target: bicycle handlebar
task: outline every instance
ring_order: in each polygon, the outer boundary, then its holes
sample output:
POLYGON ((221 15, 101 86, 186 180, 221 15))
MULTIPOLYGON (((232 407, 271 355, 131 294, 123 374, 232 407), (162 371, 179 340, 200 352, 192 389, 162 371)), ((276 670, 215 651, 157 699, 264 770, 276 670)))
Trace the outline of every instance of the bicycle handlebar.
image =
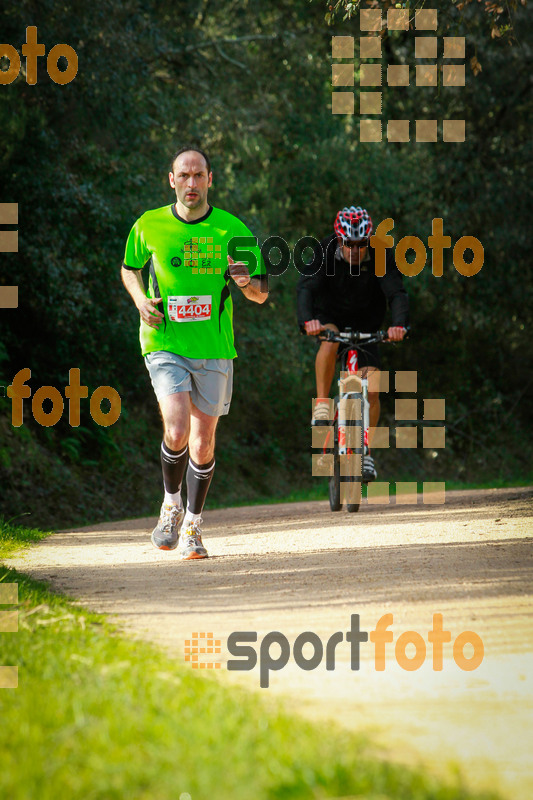
POLYGON ((349 330, 338 333, 330 329, 325 328, 318 336, 319 339, 326 341, 348 344, 369 344, 384 341, 388 339, 388 335, 387 331, 380 331, 373 333, 363 333, 349 330))
MULTIPOLYGON (((372 333, 365 333, 354 331, 347 329, 338 333, 330 329, 326 328, 317 336, 321 340, 346 344, 370 344, 389 341, 388 331, 379 331, 372 333)), ((407 327, 404 339, 409 335, 409 327, 407 327)))

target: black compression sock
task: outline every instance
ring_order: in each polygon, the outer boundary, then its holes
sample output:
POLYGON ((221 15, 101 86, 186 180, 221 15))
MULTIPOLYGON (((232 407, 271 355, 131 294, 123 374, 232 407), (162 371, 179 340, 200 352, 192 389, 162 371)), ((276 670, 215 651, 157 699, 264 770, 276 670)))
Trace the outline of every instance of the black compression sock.
POLYGON ((187 472, 187 510, 194 514, 201 514, 214 471, 215 461, 214 456, 210 461, 202 465, 197 465, 190 457, 187 472))
POLYGON ((161 461, 163 476, 164 488, 167 493, 172 494, 179 492, 184 476, 187 463, 188 453, 188 449, 187 445, 182 451, 173 451, 162 441, 161 448, 161 461))

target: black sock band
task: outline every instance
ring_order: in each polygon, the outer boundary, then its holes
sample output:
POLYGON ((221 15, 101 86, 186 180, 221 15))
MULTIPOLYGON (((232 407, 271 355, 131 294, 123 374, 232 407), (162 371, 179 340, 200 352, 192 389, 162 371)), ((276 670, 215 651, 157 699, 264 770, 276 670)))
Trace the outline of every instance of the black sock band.
POLYGON ((187 472, 187 507, 190 512, 194 514, 201 514, 209 488, 214 471, 215 465, 214 456, 210 461, 202 465, 196 464, 190 457, 187 472))
POLYGON ((177 493, 180 489, 184 476, 187 463, 188 453, 188 447, 186 447, 180 452, 172 450, 162 442, 161 447, 161 463, 163 475, 163 479, 165 491, 171 494, 177 493))

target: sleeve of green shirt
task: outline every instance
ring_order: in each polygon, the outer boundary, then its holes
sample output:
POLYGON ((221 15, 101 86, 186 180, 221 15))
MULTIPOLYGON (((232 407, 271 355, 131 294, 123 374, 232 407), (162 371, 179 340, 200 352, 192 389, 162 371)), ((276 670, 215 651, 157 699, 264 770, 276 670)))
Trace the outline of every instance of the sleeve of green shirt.
POLYGON ((234 235, 228 244, 228 254, 236 261, 244 262, 247 266, 251 277, 259 277, 267 274, 265 264, 260 248, 257 243, 257 239, 251 232, 244 223, 239 220, 239 224, 236 226, 234 235))
POLYGON ((124 259, 124 266, 130 269, 141 270, 152 255, 147 249, 142 230, 141 218, 136 221, 129 234, 126 245, 124 259))

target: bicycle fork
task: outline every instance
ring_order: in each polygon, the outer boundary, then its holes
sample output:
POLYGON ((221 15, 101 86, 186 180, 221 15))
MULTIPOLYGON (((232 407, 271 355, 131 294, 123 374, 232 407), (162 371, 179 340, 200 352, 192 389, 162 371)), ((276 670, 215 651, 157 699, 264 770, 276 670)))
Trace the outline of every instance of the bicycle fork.
POLYGON ((369 406, 368 395, 368 380, 351 373, 342 373, 339 382, 339 395, 337 429, 338 433, 338 451, 340 462, 341 502, 351 505, 361 503, 363 460, 365 449, 368 445, 369 406))

